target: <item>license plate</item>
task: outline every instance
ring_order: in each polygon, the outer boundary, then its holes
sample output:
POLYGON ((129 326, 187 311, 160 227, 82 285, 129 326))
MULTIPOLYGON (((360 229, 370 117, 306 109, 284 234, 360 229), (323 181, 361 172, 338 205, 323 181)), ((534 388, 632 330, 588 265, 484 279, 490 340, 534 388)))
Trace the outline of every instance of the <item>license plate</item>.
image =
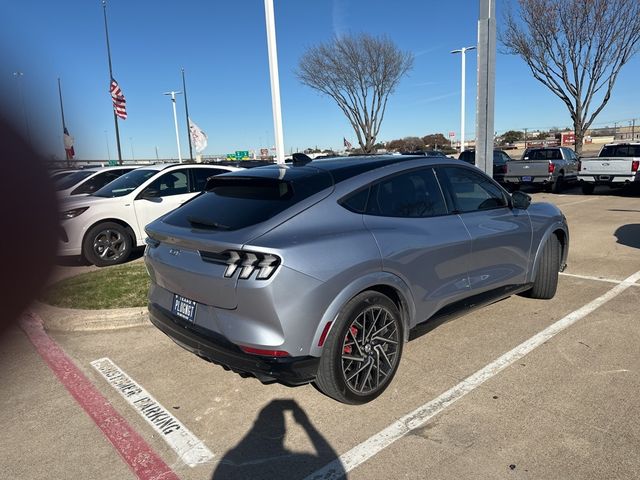
POLYGON ((523 182, 530 182, 532 181, 532 177, 530 176, 523 176, 522 179, 523 182))
POLYGON ((197 304, 198 303, 194 301, 176 294, 174 294, 173 302, 172 307, 172 313, 181 318, 187 321, 192 323, 194 322, 197 304))

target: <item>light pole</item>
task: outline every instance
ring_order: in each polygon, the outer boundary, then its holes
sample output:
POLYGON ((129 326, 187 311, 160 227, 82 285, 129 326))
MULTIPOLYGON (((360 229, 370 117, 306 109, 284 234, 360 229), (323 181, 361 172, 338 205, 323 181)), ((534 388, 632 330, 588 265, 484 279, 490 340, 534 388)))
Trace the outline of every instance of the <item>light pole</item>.
POLYGON ((265 11, 268 51, 272 100, 276 154, 277 163, 284 163, 284 146, 282 122, 278 66, 276 37, 273 0, 265 0, 265 11))
POLYGON ((18 80, 18 84, 19 94, 21 100, 22 106, 25 125, 27 140, 31 146, 31 137, 30 133, 29 120, 25 102, 22 83, 22 79, 25 73, 18 71, 15 72, 13 72, 13 76, 18 80))
POLYGON ((461 53, 461 116, 460 139, 460 153, 464 152, 465 128, 465 97, 466 91, 465 87, 466 79, 466 52, 471 50, 475 50, 477 46, 470 46, 459 49, 451 51, 452 54, 461 53))
POLYGON ((180 145, 178 125, 177 119, 176 108, 176 102, 175 95, 183 93, 180 91, 170 91, 163 94, 166 95, 171 96, 175 129, 179 163, 182 163, 181 149, 180 145))
POLYGON ((111 159, 110 150, 109 145, 108 134, 107 130, 104 130, 106 144, 108 157, 109 162, 111 159))

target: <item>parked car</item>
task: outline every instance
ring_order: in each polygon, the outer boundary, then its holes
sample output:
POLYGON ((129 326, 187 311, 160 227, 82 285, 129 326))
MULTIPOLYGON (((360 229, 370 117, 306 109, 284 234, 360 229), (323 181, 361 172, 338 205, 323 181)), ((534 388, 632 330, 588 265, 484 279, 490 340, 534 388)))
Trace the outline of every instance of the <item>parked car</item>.
POLYGON ((640 185, 640 143, 606 144, 601 150, 598 157, 593 158, 589 157, 580 159, 578 177, 584 194, 592 194, 597 185, 606 185, 610 187, 618 187, 628 185, 640 185))
POLYGON ((241 169, 235 167, 194 164, 180 164, 164 165, 160 164, 142 167, 126 173, 89 196, 70 198, 63 202, 61 209, 60 243, 59 254, 63 256, 76 256, 81 255, 94 265, 103 266, 118 264, 127 260, 133 247, 144 245, 144 229, 145 225, 191 199, 204 189, 208 177, 241 169))
POLYGON ((95 192, 120 176, 133 170, 139 166, 114 166, 112 167, 106 167, 88 168, 77 170, 55 181, 55 188, 60 198, 71 196, 88 195, 95 192))
POLYGON ((577 182, 577 156, 572 149, 565 147, 547 147, 543 148, 530 148, 524 154, 522 160, 509 162, 504 177, 505 185, 512 189, 516 189, 523 185, 535 185, 542 186, 545 190, 555 193, 560 193, 568 183, 577 182))
MULTIPOLYGON (((493 178, 500 183, 503 183, 504 174, 506 173, 507 163, 513 159, 502 150, 494 150, 493 155, 493 178)), ((475 150, 471 149, 472 150, 466 150, 459 155, 458 159, 470 164, 471 165, 475 165, 475 150)))
POLYGON ((74 172, 78 171, 74 169, 63 169, 61 170, 55 170, 50 173, 50 178, 55 182, 59 181, 58 180, 67 176, 74 172))
POLYGON ((403 152, 400 153, 403 155, 419 156, 432 157, 446 158, 446 156, 442 151, 436 150, 427 150, 423 151, 403 152))
POLYGON ((388 156, 317 160, 297 165, 261 167, 211 178, 204 194, 145 227, 148 236, 145 260, 151 279, 149 307, 151 321, 179 345, 205 359, 245 375, 252 374, 264 382, 277 380, 292 385, 313 382, 326 394, 342 402, 357 404, 371 401, 387 388, 397 369, 409 331, 422 322, 450 316, 519 292, 534 298, 553 298, 560 270, 564 267, 570 242, 566 218, 556 206, 546 203, 530 204, 531 197, 519 191, 511 195, 480 170, 456 159, 388 156))

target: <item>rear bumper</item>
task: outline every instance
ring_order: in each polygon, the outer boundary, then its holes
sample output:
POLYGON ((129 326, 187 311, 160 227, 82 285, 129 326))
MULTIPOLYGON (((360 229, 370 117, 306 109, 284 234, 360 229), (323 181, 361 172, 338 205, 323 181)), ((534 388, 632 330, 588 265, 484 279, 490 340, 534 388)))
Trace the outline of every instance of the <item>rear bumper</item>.
POLYGON ((244 353, 239 347, 226 340, 223 336, 203 329, 195 325, 189 324, 157 304, 150 302, 149 307, 150 319, 153 324, 180 346, 206 360, 242 375, 249 375, 254 376, 264 383, 276 381, 289 385, 299 385, 308 383, 315 380, 320 358, 308 356, 304 357, 287 357, 283 358, 263 357, 244 353))
POLYGON ((640 182, 640 174, 634 174, 632 175, 627 174, 623 175, 579 175, 578 179, 580 182, 591 183, 598 185, 613 185, 611 184, 620 185, 631 183, 640 182))
POLYGON ((522 181, 522 176, 504 176, 503 181, 504 183, 519 184, 527 185, 528 184, 542 184, 553 183, 556 179, 552 176, 530 176, 531 180, 526 181, 522 181))

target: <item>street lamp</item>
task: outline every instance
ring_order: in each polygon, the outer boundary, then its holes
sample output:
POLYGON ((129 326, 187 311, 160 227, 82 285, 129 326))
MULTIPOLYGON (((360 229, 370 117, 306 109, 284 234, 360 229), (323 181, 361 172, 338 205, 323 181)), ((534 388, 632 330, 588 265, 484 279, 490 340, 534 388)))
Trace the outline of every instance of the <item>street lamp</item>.
POLYGON ((107 150, 108 158, 109 161, 111 161, 111 158, 109 145, 108 134, 107 130, 104 130, 106 146, 107 150))
POLYGON ((171 91, 163 93, 166 95, 171 96, 175 129, 179 163, 182 163, 181 151, 178 126, 176 110, 176 102, 175 98, 176 94, 181 94, 181 91, 171 91))
POLYGON ((459 49, 451 51, 452 55, 453 54, 461 53, 461 121, 460 136, 461 140, 460 147, 460 153, 464 152, 465 126, 465 93, 466 71, 466 52, 471 50, 475 50, 477 46, 470 46, 459 49))

